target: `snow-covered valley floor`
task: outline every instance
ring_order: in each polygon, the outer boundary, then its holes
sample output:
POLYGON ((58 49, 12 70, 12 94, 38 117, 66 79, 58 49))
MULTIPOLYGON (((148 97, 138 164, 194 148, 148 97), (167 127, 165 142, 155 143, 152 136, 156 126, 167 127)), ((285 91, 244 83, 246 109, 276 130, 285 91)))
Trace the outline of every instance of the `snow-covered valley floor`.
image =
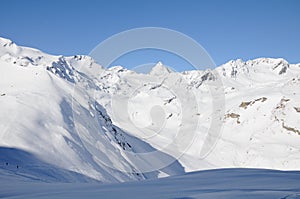
POLYGON ((1 185, 0 190, 0 198, 28 198, 32 199, 41 198, 45 199, 68 198, 73 199, 80 198, 115 198, 119 199, 136 198, 150 198, 187 199, 198 198, 213 199, 232 198, 275 199, 293 199, 300 198, 300 171, 286 171, 255 169, 219 169, 217 170, 211 170, 188 173, 184 175, 158 179, 154 180, 146 180, 138 182, 129 182, 114 184, 84 183, 50 183, 22 182, 13 180, 2 182, 4 181, 0 178, 1 185))

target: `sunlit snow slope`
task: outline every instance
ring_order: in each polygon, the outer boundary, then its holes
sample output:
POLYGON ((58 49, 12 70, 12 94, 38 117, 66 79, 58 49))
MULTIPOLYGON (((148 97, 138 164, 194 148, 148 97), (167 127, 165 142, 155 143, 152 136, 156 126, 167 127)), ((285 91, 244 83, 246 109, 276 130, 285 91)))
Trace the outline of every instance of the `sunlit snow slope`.
POLYGON ((0 172, 9 175, 15 174, 23 177, 24 180, 61 181, 65 182, 84 181, 119 182, 133 180, 139 180, 184 173, 184 169, 176 161, 168 167, 152 172, 144 173, 141 162, 149 167, 154 164, 175 158, 160 152, 152 160, 131 160, 135 153, 155 150, 148 144, 130 135, 113 125, 104 108, 93 99, 94 91, 100 89, 93 81, 93 75, 104 70, 90 58, 85 56, 64 57, 60 56, 51 56, 30 48, 20 47, 6 39, 0 39, 0 172), (114 168, 120 168, 121 172, 114 168))

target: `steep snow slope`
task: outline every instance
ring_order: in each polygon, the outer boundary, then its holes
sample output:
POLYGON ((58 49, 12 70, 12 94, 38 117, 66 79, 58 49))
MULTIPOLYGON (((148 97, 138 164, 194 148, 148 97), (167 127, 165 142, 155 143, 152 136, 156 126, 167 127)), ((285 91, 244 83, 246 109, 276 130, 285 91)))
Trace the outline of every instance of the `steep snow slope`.
POLYGON ((154 164, 173 158, 162 153, 150 160, 134 159, 134 154, 153 149, 150 145, 130 135, 113 125, 105 110, 93 98, 94 91, 101 89, 93 83, 93 75, 104 70, 90 58, 85 56, 68 57, 47 55, 37 50, 17 46, 9 40, 0 39, 0 108, 1 112, 0 119, 0 140, 1 154, 0 169, 31 179, 46 181, 86 181, 95 180, 103 182, 116 182, 132 180, 139 180, 183 173, 183 168, 176 162, 169 167, 149 173, 143 173, 145 163, 149 167, 154 164))

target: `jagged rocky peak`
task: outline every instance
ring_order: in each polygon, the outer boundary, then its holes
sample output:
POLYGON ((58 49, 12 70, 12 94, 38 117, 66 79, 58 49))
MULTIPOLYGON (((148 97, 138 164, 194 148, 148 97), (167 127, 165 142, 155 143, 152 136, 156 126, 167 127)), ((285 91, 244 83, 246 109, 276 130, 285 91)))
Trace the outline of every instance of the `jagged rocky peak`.
POLYGON ((265 72, 269 71, 280 75, 285 74, 290 66, 290 65, 287 61, 282 58, 258 58, 253 60, 249 60, 245 62, 242 59, 232 60, 220 66, 217 70, 224 76, 235 78, 239 75, 237 74, 242 74, 254 72, 254 73, 260 71, 260 72, 264 71, 265 72))
POLYGON ((73 59, 78 61, 83 60, 94 60, 90 57, 85 55, 75 55, 74 54, 73 59))
POLYGON ((0 46, 1 46, 5 47, 14 45, 16 44, 12 41, 8 39, 4 38, 1 38, 0 36, 0 46))
POLYGON ((266 67, 272 71, 280 75, 285 74, 290 66, 290 65, 285 59, 281 58, 260 58, 256 59, 247 61, 247 65, 249 65, 255 67, 266 67))
POLYGON ((226 64, 229 64, 231 66, 241 66, 245 65, 245 62, 241 59, 237 59, 235 60, 231 60, 226 64))
POLYGON ((159 61, 151 70, 149 73, 151 75, 155 76, 159 76, 166 75, 173 72, 170 68, 166 66, 161 62, 159 61))
POLYGON ((125 72, 130 71, 122 66, 114 66, 109 68, 108 67, 108 71, 120 73, 121 72, 125 72))
POLYGON ((68 62, 76 69, 80 71, 85 72, 92 75, 93 74, 95 75, 100 73, 104 68, 100 65, 96 63, 96 62, 92 57, 85 55, 76 55, 69 57, 65 57, 64 59, 68 62))
POLYGON ((222 65, 218 68, 217 67, 217 71, 221 74, 226 77, 230 77, 234 78, 236 77, 238 73, 245 73, 249 72, 249 70, 247 66, 246 62, 240 59, 236 59, 238 60, 231 60, 228 62, 222 65))
POLYGON ((285 59, 281 58, 258 58, 256 59, 247 61, 246 63, 250 65, 251 64, 255 65, 262 64, 277 65, 283 64, 284 65, 288 64, 288 63, 285 59))

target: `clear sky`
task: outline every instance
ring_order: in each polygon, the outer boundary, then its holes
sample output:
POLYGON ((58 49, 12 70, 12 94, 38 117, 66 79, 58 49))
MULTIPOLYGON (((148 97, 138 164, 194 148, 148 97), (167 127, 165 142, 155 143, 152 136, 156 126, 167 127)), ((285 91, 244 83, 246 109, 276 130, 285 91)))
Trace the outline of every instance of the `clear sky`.
MULTIPOLYGON (((99 43, 112 35, 129 29, 141 27, 160 27, 169 28, 184 33, 199 42, 207 51, 218 66, 230 60, 239 58, 246 60, 261 57, 281 57, 292 63, 300 63, 300 0, 213 0, 208 1, 194 0, 93 0, 15 0, 0 0, 0 36, 8 38, 19 44, 36 48, 51 54, 73 55, 78 54, 87 54, 99 43)), ((161 52, 149 52, 142 54, 128 56, 128 59, 120 59, 115 63, 126 66, 161 61, 168 65, 180 64, 181 62, 161 52)))

